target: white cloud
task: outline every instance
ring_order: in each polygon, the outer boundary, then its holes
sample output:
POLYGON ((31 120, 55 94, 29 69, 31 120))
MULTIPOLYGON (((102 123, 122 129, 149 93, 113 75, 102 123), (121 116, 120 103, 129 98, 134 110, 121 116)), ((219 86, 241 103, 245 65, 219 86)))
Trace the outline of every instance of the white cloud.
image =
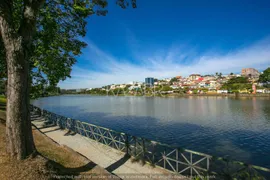
POLYGON ((262 41, 260 41, 250 46, 226 53, 228 54, 216 52, 206 53, 199 56, 194 49, 183 48, 183 46, 174 46, 165 51, 159 51, 147 52, 148 55, 137 53, 134 56, 140 63, 136 65, 120 58, 115 57, 103 51, 96 46, 92 42, 88 42, 87 53, 85 53, 84 57, 89 57, 91 61, 95 61, 97 65, 103 72, 92 71, 87 67, 82 67, 74 66, 71 76, 73 77, 60 83, 60 88, 77 88, 100 87, 109 84, 126 83, 132 81, 144 81, 145 77, 153 77, 158 78, 171 77, 179 75, 186 76, 192 73, 213 74, 216 72, 221 72, 224 74, 232 72, 240 72, 242 68, 253 67, 262 70, 270 65, 270 39, 268 37, 262 41))

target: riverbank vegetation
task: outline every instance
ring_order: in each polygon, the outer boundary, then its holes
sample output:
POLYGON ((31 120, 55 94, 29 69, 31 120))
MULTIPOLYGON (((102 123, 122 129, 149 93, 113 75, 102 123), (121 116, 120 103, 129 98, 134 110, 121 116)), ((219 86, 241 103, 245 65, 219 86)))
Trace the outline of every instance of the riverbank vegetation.
POLYGON ((258 81, 261 83, 263 83, 263 86, 267 88, 270 88, 270 67, 267 68, 267 69, 263 71, 263 72, 260 76, 258 81))
POLYGON ((242 90, 247 90, 247 92, 253 92, 252 88, 252 84, 249 82, 247 77, 235 77, 230 79, 229 78, 228 82, 227 82, 220 88, 223 89, 228 90, 230 92, 238 92, 242 90))
POLYGON ((45 86, 42 84, 37 84, 39 85, 32 86, 30 92, 30 97, 31 99, 35 99, 41 97, 56 96, 61 94, 61 92, 60 87, 54 86, 45 86))

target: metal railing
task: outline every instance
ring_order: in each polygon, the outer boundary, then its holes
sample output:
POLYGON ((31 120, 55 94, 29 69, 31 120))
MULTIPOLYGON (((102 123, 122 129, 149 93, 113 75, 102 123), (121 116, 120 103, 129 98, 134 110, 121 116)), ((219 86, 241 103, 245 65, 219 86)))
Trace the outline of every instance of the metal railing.
POLYGON ((178 174, 190 176, 194 177, 195 176, 199 179, 209 179, 211 175, 218 179, 229 179, 227 177, 243 179, 265 179, 270 177, 270 169, 258 166, 246 164, 238 161, 234 161, 224 158, 216 157, 202 153, 197 152, 186 149, 171 146, 154 141, 149 140, 145 138, 138 137, 125 133, 119 132, 106 128, 80 121, 65 117, 31 105, 30 110, 43 117, 49 122, 59 126, 62 129, 67 129, 76 133, 80 134, 98 142, 116 149, 134 157, 135 160, 140 160, 145 163, 149 163, 151 165, 160 167, 178 174))

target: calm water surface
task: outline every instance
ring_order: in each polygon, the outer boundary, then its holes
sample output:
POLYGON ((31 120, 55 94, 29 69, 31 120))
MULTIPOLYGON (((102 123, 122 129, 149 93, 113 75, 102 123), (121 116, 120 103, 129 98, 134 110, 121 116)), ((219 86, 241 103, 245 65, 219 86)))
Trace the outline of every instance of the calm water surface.
POLYGON ((224 156, 228 155, 234 159, 270 168, 270 102, 269 98, 242 98, 212 97, 163 98, 153 97, 116 97, 81 95, 67 95, 63 96, 59 96, 43 98, 33 101, 33 104, 37 106, 61 115, 80 120, 137 136, 143 137, 172 145, 176 145, 185 148, 218 156, 224 156))

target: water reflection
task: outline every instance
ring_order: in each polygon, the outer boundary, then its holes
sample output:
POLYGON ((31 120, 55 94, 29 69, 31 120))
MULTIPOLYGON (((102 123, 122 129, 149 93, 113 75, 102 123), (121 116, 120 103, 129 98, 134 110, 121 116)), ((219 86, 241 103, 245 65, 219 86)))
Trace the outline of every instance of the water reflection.
POLYGON ((34 104, 54 112, 60 114, 117 130, 159 141, 169 144, 176 145, 194 150, 220 156, 229 155, 236 159, 251 163, 270 167, 270 156, 265 156, 270 150, 270 107, 269 98, 239 98, 217 97, 198 97, 176 98, 140 97, 114 97, 92 96, 77 95, 75 96, 63 96, 42 98, 33 102, 34 104))

